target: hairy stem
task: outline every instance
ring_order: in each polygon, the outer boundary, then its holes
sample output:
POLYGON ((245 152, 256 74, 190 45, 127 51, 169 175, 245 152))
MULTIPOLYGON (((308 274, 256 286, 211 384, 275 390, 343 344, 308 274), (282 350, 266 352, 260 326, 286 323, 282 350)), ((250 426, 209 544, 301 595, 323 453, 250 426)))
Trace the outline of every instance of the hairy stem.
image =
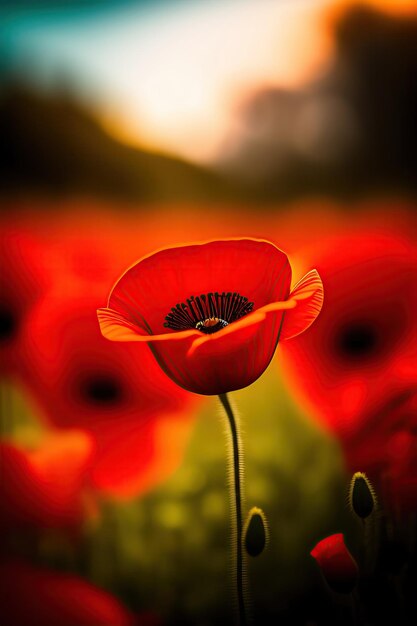
POLYGON ((241 481, 242 467, 241 465, 242 461, 239 448, 239 435, 237 425, 227 394, 220 394, 219 397, 225 411, 230 427, 232 441, 233 483, 231 483, 232 497, 232 502, 234 501, 235 511, 236 549, 234 554, 235 562, 236 585, 238 608, 238 622, 240 626, 246 626, 247 622, 245 609, 244 594, 244 559, 242 545, 242 532, 243 528, 242 509, 242 488, 241 481))

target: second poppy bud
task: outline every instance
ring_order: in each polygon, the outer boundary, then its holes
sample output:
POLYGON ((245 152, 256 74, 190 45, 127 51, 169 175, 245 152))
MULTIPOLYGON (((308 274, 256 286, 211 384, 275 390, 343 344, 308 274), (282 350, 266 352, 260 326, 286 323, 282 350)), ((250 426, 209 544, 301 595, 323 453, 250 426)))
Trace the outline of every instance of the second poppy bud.
POLYGON ((247 517, 243 535, 246 552, 253 557, 259 556, 264 550, 268 540, 267 521, 264 512, 259 507, 252 507, 247 517))
POLYGON ((310 553, 318 563, 325 580, 329 587, 334 591, 340 593, 351 593, 356 585, 358 577, 358 565, 344 543, 344 537, 342 533, 338 533, 330 536, 318 542, 310 553))

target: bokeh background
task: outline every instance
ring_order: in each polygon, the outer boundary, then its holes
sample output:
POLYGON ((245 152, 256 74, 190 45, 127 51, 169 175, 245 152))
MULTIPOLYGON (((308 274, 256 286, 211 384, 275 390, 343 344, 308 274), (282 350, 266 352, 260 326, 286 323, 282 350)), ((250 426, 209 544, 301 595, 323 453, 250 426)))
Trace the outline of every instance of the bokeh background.
POLYGON ((247 507, 261 506, 268 519, 270 538, 266 553, 248 564, 253 613, 258 624, 410 623, 415 618, 417 465, 417 250, 417 10, 415 0, 202 0, 99 0, 0 1, 1 250, 0 254, 1 492, 0 604, 7 626, 49 626, 202 625, 232 623, 227 445, 218 400, 191 395, 175 386, 158 368, 146 346, 111 344, 101 337, 95 313, 122 272, 142 256, 164 246, 213 238, 247 236, 269 239, 289 255, 295 283, 307 270, 317 266, 325 286, 325 306, 315 325, 301 337, 282 345, 264 377, 233 396, 243 423, 247 507), (330 595, 309 552, 321 538, 341 531, 364 574, 353 619, 348 600, 330 595), (351 472, 366 471, 374 482, 380 507, 365 531, 345 505, 351 472), (366 544, 379 541, 379 555, 370 566, 366 544))

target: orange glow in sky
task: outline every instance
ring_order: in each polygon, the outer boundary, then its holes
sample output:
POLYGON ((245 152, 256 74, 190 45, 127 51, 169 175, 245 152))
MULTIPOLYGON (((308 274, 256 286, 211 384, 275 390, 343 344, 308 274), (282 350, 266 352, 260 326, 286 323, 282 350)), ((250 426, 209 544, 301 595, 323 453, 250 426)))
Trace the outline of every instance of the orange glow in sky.
MULTIPOLYGON (((110 133, 127 143, 145 145, 153 149, 177 153, 192 160, 208 162, 216 158, 227 131, 231 127, 237 106, 247 94, 258 87, 273 86, 296 88, 324 71, 332 55, 333 48, 330 24, 355 1, 351 0, 284 0, 275 3, 268 0, 258 0, 254 2, 237 1, 193 4, 168 15, 160 14, 152 38, 141 45, 140 52, 141 63, 147 70, 140 72, 140 80, 131 81, 129 98, 107 104, 102 117, 103 124, 110 133)), ((416 0, 367 0, 364 4, 387 11, 403 12, 416 11, 416 0)))
POLYGON ((304 82, 318 71, 330 56, 331 41, 322 22, 323 10, 332 3, 328 0, 283 0, 279 2, 259 0, 255 2, 216 2, 193 6, 173 14, 166 20, 160 19, 151 46, 146 49, 147 71, 132 89, 131 103, 123 102, 123 115, 117 106, 106 109, 102 122, 111 133, 130 143, 138 143, 178 153, 197 161, 209 161, 214 157, 238 103, 245 94, 258 86, 277 85, 293 88, 304 82))
POLYGON ((75 95, 98 111, 104 126, 112 135, 127 143, 176 154, 200 162, 214 161, 223 155, 221 151, 234 129, 241 104, 257 90, 276 87, 295 89, 324 74, 333 59, 333 25, 351 5, 361 3, 391 13, 417 13, 417 0, 180 0, 148 2, 114 4, 112 10, 41 12, 34 4, 31 11, 13 9, 6 24, 6 50, 13 62, 31 81, 40 86, 54 89, 68 83, 75 95))
POLYGON ((360 4, 371 7, 377 10, 387 13, 395 15, 417 14, 417 4, 416 0, 341 0, 331 3, 335 5, 333 14, 337 16, 341 14, 354 4, 360 4))

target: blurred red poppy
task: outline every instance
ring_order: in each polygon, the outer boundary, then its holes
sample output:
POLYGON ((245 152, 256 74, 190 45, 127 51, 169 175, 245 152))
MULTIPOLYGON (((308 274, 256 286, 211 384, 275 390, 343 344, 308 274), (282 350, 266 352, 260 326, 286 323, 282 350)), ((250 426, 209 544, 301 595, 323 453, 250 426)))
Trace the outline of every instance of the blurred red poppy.
POLYGON ((415 316, 417 308, 417 248, 404 238, 370 231, 322 241, 303 255, 306 264, 313 256, 322 277, 326 292, 326 302, 320 317, 309 332, 287 345, 282 352, 282 371, 292 385, 297 397, 303 396, 313 414, 341 439, 351 471, 366 471, 377 483, 395 475, 397 481, 411 478, 400 467, 411 469, 417 441, 417 365, 417 326, 415 316))
POLYGON ((344 535, 341 533, 331 535, 317 543, 317 544, 310 553, 319 565, 322 573, 329 587, 334 591, 341 593, 351 593, 355 587, 358 579, 358 565, 347 548, 344 542, 344 535))
POLYGON ((92 443, 87 435, 79 430, 66 433, 49 435, 34 451, 28 451, 11 443, 0 442, 0 452, 2 472, 2 479, 0 483, 0 499, 2 503, 0 515, 0 528, 13 530, 20 527, 46 528, 59 527, 73 527, 80 523, 84 515, 83 488, 85 484, 88 467, 91 461, 92 443))
POLYGON ((272 244, 266 241, 251 239, 232 239, 165 249, 143 258, 126 272, 115 285, 108 300, 108 308, 99 309, 98 314, 103 336, 115 341, 148 343, 161 367, 178 385, 192 392, 207 395, 220 394, 245 387, 255 381, 265 370, 272 358, 279 339, 289 339, 304 331, 316 318, 321 308, 323 296, 321 280, 315 270, 308 273, 290 293, 291 269, 287 256, 272 244))
POLYGON ((43 262, 43 254, 38 242, 27 232, 11 224, 2 224, 0 236, 0 374, 10 376, 17 371, 21 372, 25 364, 24 344, 22 340, 22 328, 26 322, 28 313, 46 288, 49 279, 49 275, 43 262))
POLYGON ((192 409, 196 404, 162 372, 146 349, 141 347, 140 354, 130 345, 120 345, 115 352, 102 336, 97 324, 96 311, 97 297, 93 288, 86 291, 80 285, 78 290, 63 294, 59 291, 52 292, 33 312, 30 320, 29 359, 31 370, 29 389, 48 422, 60 428, 81 428, 93 437, 94 453, 90 474, 91 484, 95 488, 116 496, 131 496, 148 488, 167 476, 178 465, 193 422, 192 409))
POLYGON ((11 561, 0 564, 0 612, 6 626, 77 626, 140 626, 148 622, 137 619, 114 597, 77 576, 36 568, 20 561, 11 561))

